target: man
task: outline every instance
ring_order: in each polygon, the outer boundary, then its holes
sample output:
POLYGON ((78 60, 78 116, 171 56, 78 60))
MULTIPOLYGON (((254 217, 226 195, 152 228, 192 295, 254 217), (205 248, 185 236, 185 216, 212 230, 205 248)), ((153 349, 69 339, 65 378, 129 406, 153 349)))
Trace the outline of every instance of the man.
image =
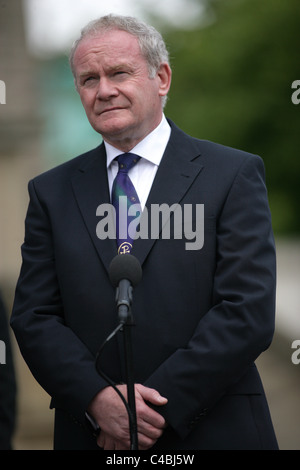
MULTIPOLYGON (((131 448, 126 409, 118 394, 95 370, 95 356, 100 346, 117 325, 115 290, 108 278, 109 264, 118 251, 115 237, 102 237, 96 234, 98 206, 111 203, 118 167, 115 157, 128 152, 141 157, 128 173, 144 213, 150 214, 155 205, 204 207, 204 244, 198 249, 187 249, 185 237, 178 237, 171 228, 169 237, 136 237, 131 252, 141 263, 144 278, 134 289, 132 339, 139 449, 273 449, 277 446, 263 389, 253 361, 270 345, 274 329, 275 253, 262 162, 259 157, 212 143, 191 138, 164 117, 163 108, 170 86, 171 71, 164 42, 157 31, 132 18, 109 15, 88 25, 72 49, 71 64, 78 92, 90 123, 105 140, 99 147, 36 178, 29 183, 30 202, 26 220, 25 241, 22 248, 23 260, 11 322, 24 357, 36 378, 52 397, 52 407, 56 408, 54 445, 56 449, 90 449, 121 450, 131 448), (100 431, 96 439, 87 430, 87 416, 99 425, 100 431)), ((120 332, 102 351, 101 368, 126 397, 122 336, 120 332)))

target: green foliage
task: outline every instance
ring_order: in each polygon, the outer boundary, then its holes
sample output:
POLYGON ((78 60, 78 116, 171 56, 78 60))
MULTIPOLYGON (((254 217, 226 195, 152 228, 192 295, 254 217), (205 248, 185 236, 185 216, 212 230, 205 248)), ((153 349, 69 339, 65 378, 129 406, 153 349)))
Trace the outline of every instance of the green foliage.
POLYGON ((299 144, 300 105, 293 104, 291 100, 292 90, 291 86, 294 80, 300 80, 299 44, 300 24, 300 0, 215 0, 213 4, 216 14, 216 20, 205 28, 187 31, 170 31, 164 35, 170 50, 173 72, 172 88, 165 113, 187 132, 194 136, 215 141, 261 155, 265 162, 268 188, 274 228, 276 233, 300 233, 300 218, 297 211, 300 206, 300 175, 299 144))

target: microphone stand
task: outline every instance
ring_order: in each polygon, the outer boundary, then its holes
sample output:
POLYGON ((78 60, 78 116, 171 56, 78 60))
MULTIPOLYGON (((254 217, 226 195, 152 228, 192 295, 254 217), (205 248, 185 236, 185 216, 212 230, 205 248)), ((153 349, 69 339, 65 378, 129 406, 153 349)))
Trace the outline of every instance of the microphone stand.
POLYGON ((129 282, 123 281, 119 286, 116 293, 118 314, 120 322, 123 326, 122 328, 124 335, 124 342, 125 364, 127 389, 129 412, 129 423, 131 443, 131 450, 138 450, 137 425, 134 384, 133 371, 133 357, 132 352, 131 329, 134 323, 131 309, 132 293, 132 287, 129 282))

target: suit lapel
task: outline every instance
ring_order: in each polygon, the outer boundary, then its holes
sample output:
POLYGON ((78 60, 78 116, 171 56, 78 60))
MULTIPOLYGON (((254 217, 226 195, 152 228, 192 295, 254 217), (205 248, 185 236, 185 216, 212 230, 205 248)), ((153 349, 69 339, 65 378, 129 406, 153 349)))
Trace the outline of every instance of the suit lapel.
MULTIPOLYGON (((200 156, 199 145, 196 141, 187 135, 170 122, 172 129, 171 136, 155 178, 146 205, 149 215, 153 204, 160 205, 164 203, 169 206, 180 202, 204 166, 198 161, 200 156)), ((98 254, 108 272, 111 260, 117 253, 116 240, 108 238, 101 240, 97 237, 96 228, 99 219, 96 215, 97 207, 101 204, 110 202, 110 198, 108 186, 106 163, 106 152, 103 144, 91 152, 85 163, 78 170, 72 179, 72 183, 74 194, 87 229, 98 254)), ((136 256, 142 264, 156 241, 149 236, 146 240, 139 238, 133 244, 132 254, 136 256)))
MULTIPOLYGON (((164 203, 169 206, 180 202, 187 192, 195 179, 202 169, 203 165, 199 163, 200 150, 195 140, 188 136, 179 129, 170 121, 172 129, 171 136, 155 178, 146 205, 149 216, 153 204, 160 205, 164 203)), ((156 240, 149 237, 146 239, 137 238, 133 245, 132 254, 136 256, 142 264, 156 240)))
POLYGON ((79 168, 72 180, 73 191, 86 226, 97 252, 108 272, 110 262, 117 252, 116 245, 116 240, 107 238, 101 241, 97 236, 96 229, 99 219, 96 215, 97 208, 100 204, 109 203, 110 199, 108 185, 106 165, 106 154, 104 145, 103 144, 91 152, 90 157, 87 162, 85 162, 83 166, 79 168))

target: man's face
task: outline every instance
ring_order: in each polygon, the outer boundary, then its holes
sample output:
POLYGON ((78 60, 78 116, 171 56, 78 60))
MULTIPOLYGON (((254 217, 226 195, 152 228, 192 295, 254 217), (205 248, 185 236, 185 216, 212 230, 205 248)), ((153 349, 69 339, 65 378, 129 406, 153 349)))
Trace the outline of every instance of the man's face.
POLYGON ((125 151, 129 151, 158 125, 162 117, 162 110, 161 97, 167 94, 170 86, 171 72, 168 64, 162 64, 154 78, 149 78, 149 72, 148 65, 140 50, 137 38, 125 31, 113 30, 95 36, 83 39, 79 44, 74 56, 75 79, 78 91, 86 113, 92 127, 103 136, 104 140, 125 151))

